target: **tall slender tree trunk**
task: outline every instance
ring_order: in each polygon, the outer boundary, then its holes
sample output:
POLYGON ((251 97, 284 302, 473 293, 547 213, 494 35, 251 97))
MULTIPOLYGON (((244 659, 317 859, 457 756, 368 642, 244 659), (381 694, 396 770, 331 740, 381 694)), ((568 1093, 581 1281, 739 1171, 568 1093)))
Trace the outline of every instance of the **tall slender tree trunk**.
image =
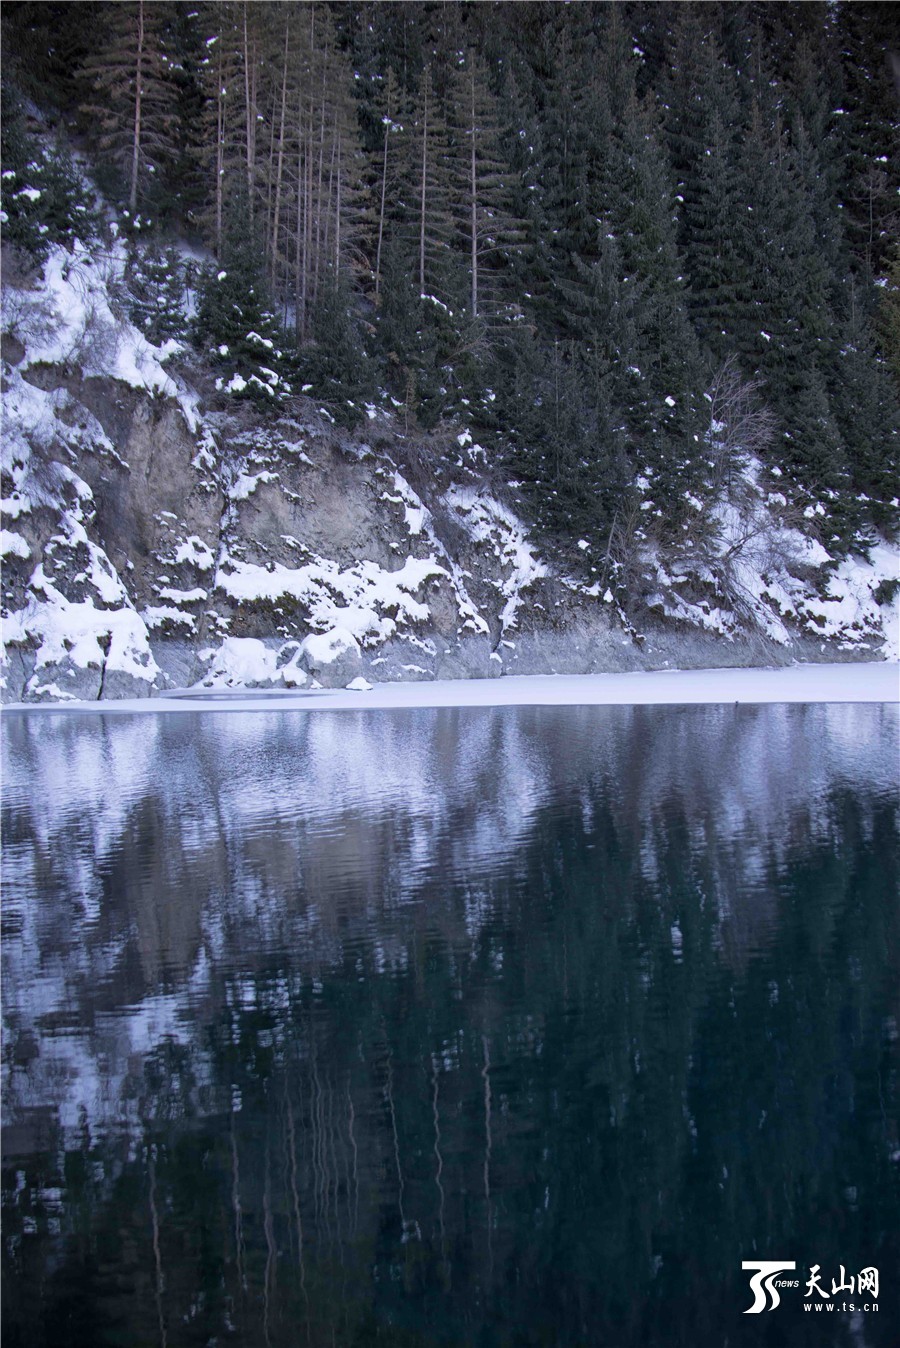
POLYGON ((471 214, 471 303, 472 317, 476 319, 478 311, 478 267, 477 244, 478 213, 476 163, 476 117, 475 94, 475 79, 473 70, 471 78, 471 145, 470 168, 471 214))
POLYGON ((308 316, 311 299, 310 287, 312 272, 314 209, 315 158, 314 149, 314 122, 315 110, 311 96, 310 98, 306 155, 305 231, 303 292, 304 299, 303 335, 307 334, 308 316))
POLYGON ((305 320, 304 263, 304 254, 306 234, 305 214, 306 204, 306 172, 304 154, 302 96, 298 112, 297 187, 295 249, 294 265, 295 269, 295 333, 298 338, 302 336, 305 320))
POLYGON ((335 223, 335 273, 338 277, 340 273, 341 239, 342 172, 342 143, 340 133, 338 131, 337 145, 336 192, 335 223))
POLYGON ((327 223, 327 217, 323 209, 323 187, 324 183, 326 106, 325 68, 323 63, 322 101, 319 131, 318 162, 315 201, 315 244, 312 262, 312 287, 311 300, 314 305, 318 292, 320 262, 323 250, 323 231, 327 223))
POLYGON ((270 249, 271 261, 271 275, 273 286, 276 279, 278 263, 278 250, 284 155, 288 75, 288 62, 289 26, 286 22, 285 36, 284 66, 282 84, 278 138, 278 146, 276 163, 270 249))
POLYGON ((132 214, 136 211, 140 161, 144 49, 144 0, 139 0, 138 9, 138 40, 135 71, 135 108, 132 157, 130 180, 129 207, 132 214))
POLYGON ((332 139, 327 188, 324 203, 320 203, 320 211, 323 223, 320 246, 322 257, 322 268, 324 273, 330 254, 330 244, 332 229, 332 217, 331 204, 335 193, 336 181, 336 168, 338 144, 337 140, 332 139))
POLYGON ((248 210, 252 219, 254 211, 253 193, 254 189, 256 140, 257 127, 256 90, 256 67, 252 52, 248 23, 248 6, 245 0, 243 8, 244 68, 246 139, 246 166, 248 201, 248 210))
POLYGON ((427 161, 428 118, 427 85, 426 83, 423 120, 422 151, 420 204, 419 268, 419 282, 420 296, 425 294, 425 231, 426 209, 427 161))
POLYGON ((376 257, 375 280, 375 298, 377 307, 379 297, 382 248, 385 217, 386 187, 388 158, 388 138, 390 134, 390 127, 386 125, 384 142, 381 191, 379 213, 379 219, 376 257))
POLYGON ((220 34, 216 92, 216 152, 215 171, 216 175, 215 190, 215 237, 217 258, 221 256, 222 246, 224 203, 225 151, 225 100, 223 47, 220 34))

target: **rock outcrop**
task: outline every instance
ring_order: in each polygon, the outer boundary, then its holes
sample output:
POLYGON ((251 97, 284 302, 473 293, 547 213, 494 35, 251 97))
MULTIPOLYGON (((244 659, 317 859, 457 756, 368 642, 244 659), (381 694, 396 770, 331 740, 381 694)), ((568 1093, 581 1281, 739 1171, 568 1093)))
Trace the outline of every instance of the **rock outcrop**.
POLYGON ((624 594, 599 563, 576 579, 540 552, 516 512, 513 492, 503 501, 484 476, 482 453, 467 433, 448 441, 438 474, 423 471, 419 454, 434 447, 409 435, 384 408, 369 407, 367 422, 354 435, 336 427, 327 411, 301 397, 279 416, 210 390, 179 347, 154 348, 110 306, 108 277, 88 253, 58 249, 34 287, 5 292, 3 350, 3 698, 6 702, 147 696, 176 686, 343 686, 359 678, 382 681, 685 666, 782 663, 796 659, 879 658, 896 624, 895 554, 887 544, 837 566, 810 534, 780 522, 751 470, 740 521, 723 514, 718 553, 674 559, 647 554, 638 590, 624 594), (747 537, 736 552, 727 530, 740 527, 747 537))

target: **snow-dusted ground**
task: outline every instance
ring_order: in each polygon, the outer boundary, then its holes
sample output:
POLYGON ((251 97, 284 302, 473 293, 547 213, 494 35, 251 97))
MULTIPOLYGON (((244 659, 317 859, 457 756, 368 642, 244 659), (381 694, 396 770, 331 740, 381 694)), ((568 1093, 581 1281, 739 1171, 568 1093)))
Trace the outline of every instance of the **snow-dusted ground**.
POLYGON ((55 704, 9 704, 3 711, 21 710, 150 713, 189 711, 307 710, 348 710, 435 707, 637 705, 672 705, 742 703, 879 703, 900 701, 900 664, 893 662, 798 665, 776 669, 742 668, 682 671, 676 670, 571 676, 531 676, 370 685, 361 680, 346 689, 268 690, 185 689, 151 699, 55 704))

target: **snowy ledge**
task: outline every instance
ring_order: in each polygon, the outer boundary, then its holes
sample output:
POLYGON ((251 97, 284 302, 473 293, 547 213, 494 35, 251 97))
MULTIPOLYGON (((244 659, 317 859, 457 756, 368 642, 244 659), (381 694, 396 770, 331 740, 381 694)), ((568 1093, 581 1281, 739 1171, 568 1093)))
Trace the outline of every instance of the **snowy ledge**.
POLYGON ((213 712, 279 710, 346 710, 450 707, 722 704, 727 703, 891 703, 900 701, 900 662, 798 665, 782 668, 733 668, 683 671, 675 670, 584 675, 510 676, 503 678, 382 684, 365 688, 297 690, 205 689, 178 690, 148 699, 52 704, 7 704, 1 711, 24 711, 45 714, 77 712, 114 713, 213 712))

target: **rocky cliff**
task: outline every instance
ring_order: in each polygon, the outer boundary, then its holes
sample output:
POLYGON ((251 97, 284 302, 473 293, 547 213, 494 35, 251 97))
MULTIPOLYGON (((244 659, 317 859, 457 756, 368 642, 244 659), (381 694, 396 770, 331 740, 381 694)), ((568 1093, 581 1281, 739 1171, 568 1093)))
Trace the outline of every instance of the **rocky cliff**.
POLYGON ((175 342, 155 348, 128 322, 114 299, 124 257, 77 246, 52 250, 43 270, 5 283, 3 307, 3 699, 8 702, 145 696, 175 686, 335 686, 364 681, 788 662, 797 659, 878 658, 896 652, 896 552, 883 540, 838 564, 815 537, 815 512, 791 521, 778 483, 751 461, 742 464, 740 493, 722 501, 705 549, 673 557, 644 552, 627 584, 612 585, 601 558, 576 578, 538 548, 521 520, 513 484, 495 480, 466 427, 438 440, 412 434, 388 407, 369 406, 360 431, 339 429, 328 410, 302 397, 279 414, 227 395, 175 342))

